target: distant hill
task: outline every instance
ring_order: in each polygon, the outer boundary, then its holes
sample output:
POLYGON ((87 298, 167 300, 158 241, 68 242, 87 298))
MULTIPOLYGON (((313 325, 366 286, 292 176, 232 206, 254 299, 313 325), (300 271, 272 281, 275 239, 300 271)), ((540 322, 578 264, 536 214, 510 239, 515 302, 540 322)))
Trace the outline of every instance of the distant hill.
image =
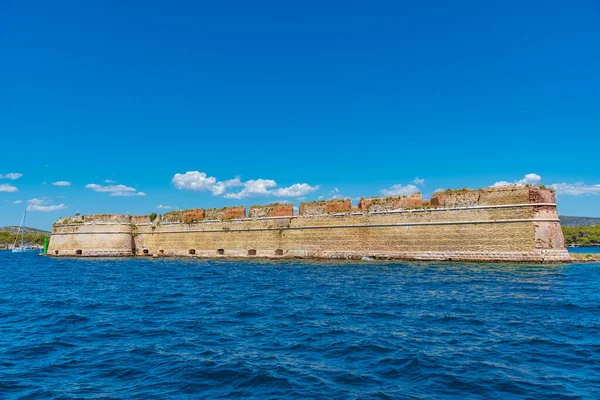
MULTIPOLYGON (((42 230, 34 228, 24 227, 25 234, 36 235, 50 235, 49 231, 42 230)), ((6 226, 4 227, 0 227, 0 232, 8 232, 13 234, 17 233, 17 232, 19 228, 18 226, 6 226)))
POLYGON ((600 225, 600 218, 588 217, 580 217, 564 216, 560 216, 561 225, 564 227, 570 227, 589 226, 600 225))

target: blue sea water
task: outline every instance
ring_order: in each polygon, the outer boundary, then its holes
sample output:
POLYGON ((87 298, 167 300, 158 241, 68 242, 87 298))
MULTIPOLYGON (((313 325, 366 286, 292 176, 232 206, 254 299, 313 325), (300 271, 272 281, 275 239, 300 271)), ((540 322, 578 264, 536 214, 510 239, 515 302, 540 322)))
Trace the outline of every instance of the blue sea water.
POLYGON ((600 253, 600 247, 571 247, 567 250, 571 253, 591 253, 596 254, 600 253))
POLYGON ((600 264, 530 265, 431 263, 222 261, 162 259, 52 259, 30 254, 0 253, 0 398, 51 398, 154 399, 177 398, 280 398, 375 399, 404 398, 453 399, 473 398, 600 399, 600 264))

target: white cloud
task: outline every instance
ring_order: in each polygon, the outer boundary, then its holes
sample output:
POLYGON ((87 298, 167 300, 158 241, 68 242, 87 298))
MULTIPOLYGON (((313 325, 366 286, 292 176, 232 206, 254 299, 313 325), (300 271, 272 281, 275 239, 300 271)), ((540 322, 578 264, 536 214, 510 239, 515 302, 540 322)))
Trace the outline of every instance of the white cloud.
POLYGON ((108 193, 112 196, 143 196, 147 195, 143 192, 138 192, 136 188, 126 186, 121 184, 117 185, 105 185, 93 184, 89 184, 84 187, 90 189, 96 192, 108 193))
POLYGON ((513 182, 503 181, 499 181, 490 186, 493 187, 516 186, 535 185, 540 185, 542 179, 540 175, 534 173, 530 173, 525 175, 522 179, 513 182))
POLYGON ((214 195, 221 195, 230 187, 240 186, 242 185, 239 177, 222 182, 217 181, 216 177, 209 177, 206 173, 197 171, 189 171, 184 174, 175 174, 172 181, 176 188, 191 191, 210 191, 214 195))
POLYGON ((439 188, 435 190, 434 193, 441 192, 445 191, 445 189, 441 188, 439 188))
POLYGON ((49 200, 35 198, 28 201, 28 205, 27 210, 32 211, 49 212, 63 210, 67 208, 64 204, 52 205, 45 205, 49 203, 49 200))
POLYGON ((411 184, 404 185, 400 184, 396 184, 390 188, 381 190, 381 193, 386 196, 403 196, 418 193, 419 189, 415 185, 411 184))
POLYGON ((0 192, 17 192, 18 190, 19 189, 15 186, 8 184, 0 184, 0 192))
POLYGON ((22 202, 22 200, 16 200, 12 203, 15 204, 21 204, 22 202))
POLYGON ((173 206, 165 205, 158 205, 157 208, 160 209, 171 209, 172 207, 173 206))
POLYGON ((6 174, 0 174, 0 179, 5 179, 14 180, 18 179, 24 175, 20 173, 8 173, 6 174))
POLYGON ((115 183, 115 181, 110 179, 106 179, 105 178, 104 183, 115 183))
POLYGON ((265 196, 270 194, 272 188, 278 184, 273 180, 258 179, 256 180, 249 180, 243 183, 243 189, 236 193, 229 193, 224 195, 225 198, 240 199, 251 196, 265 196))
POLYGON ((318 185, 312 186, 306 183, 297 183, 285 188, 281 188, 271 191, 271 194, 277 197, 301 197, 313 192, 320 188, 318 185))
POLYGON ((576 183, 562 183, 552 184, 551 187, 555 190, 557 194, 562 195, 571 195, 575 196, 584 195, 600 195, 600 184, 592 185, 586 185, 580 181, 576 183))
POLYGON ((420 179, 422 178, 414 177, 416 178, 412 181, 410 182, 416 185, 424 185, 425 181, 425 179, 420 179))
POLYGON ((70 182, 66 181, 56 181, 58 182, 53 182, 52 185, 57 186, 70 186, 71 184, 70 182))
MULTIPOLYGON (((340 190, 337 188, 332 189, 327 195, 327 198, 330 200, 339 199, 343 199, 347 198, 347 197, 340 194, 340 190)), ((318 200, 326 199, 325 198, 325 196, 319 196, 318 200)))
POLYGON ((209 176, 206 173, 197 171, 189 171, 184 174, 177 173, 173 176, 172 181, 176 188, 191 191, 209 191, 215 196, 221 196, 232 199, 240 199, 252 196, 267 196, 271 195, 277 197, 300 197, 317 190, 320 186, 312 186, 305 183, 297 183, 288 187, 280 188, 276 188, 277 184, 274 180, 268 179, 258 179, 242 182, 239 177, 224 181, 218 181, 217 178, 209 176), (228 190, 235 187, 243 187, 239 192, 228 192, 228 190))
MULTIPOLYGON (((559 183, 551 184, 550 187, 554 189, 558 195, 570 195, 574 196, 585 195, 600 195, 600 184, 586 184, 582 182, 568 183, 562 182, 564 183, 559 183)), ((541 176, 535 173, 525 174, 523 178, 517 181, 511 182, 503 181, 497 182, 491 187, 510 186, 540 185, 542 180, 541 176)))

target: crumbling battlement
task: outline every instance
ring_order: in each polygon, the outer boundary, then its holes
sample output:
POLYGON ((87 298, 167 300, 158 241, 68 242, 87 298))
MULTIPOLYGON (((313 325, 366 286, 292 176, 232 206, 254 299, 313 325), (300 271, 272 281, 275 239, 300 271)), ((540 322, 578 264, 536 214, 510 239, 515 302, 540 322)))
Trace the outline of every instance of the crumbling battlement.
POLYGON ((205 217, 208 220, 221 220, 242 219, 246 217, 246 206, 235 206, 233 207, 215 208, 206 210, 205 217))
POLYGON ((545 203, 555 203, 555 195, 554 190, 539 187, 517 186, 507 186, 505 187, 494 187, 475 190, 469 189, 450 190, 435 192, 432 196, 430 201, 431 207, 442 207, 446 208, 495 205, 514 204, 545 203))
POLYGON ((421 193, 404 196, 395 196, 379 198, 380 197, 367 198, 362 198, 359 202, 358 208, 364 212, 380 212, 401 209, 410 209, 422 207, 423 203, 421 193))
POLYGON ((326 200, 311 202, 301 202, 299 209, 299 214, 303 216, 311 216, 328 214, 339 213, 343 213, 350 212, 352 207, 351 200, 349 199, 334 199, 332 200, 326 200))
POLYGON ((275 203, 271 204, 262 206, 258 205, 254 205, 249 208, 248 215, 249 218, 281 217, 284 216, 294 216, 294 208, 293 204, 281 204, 275 203))

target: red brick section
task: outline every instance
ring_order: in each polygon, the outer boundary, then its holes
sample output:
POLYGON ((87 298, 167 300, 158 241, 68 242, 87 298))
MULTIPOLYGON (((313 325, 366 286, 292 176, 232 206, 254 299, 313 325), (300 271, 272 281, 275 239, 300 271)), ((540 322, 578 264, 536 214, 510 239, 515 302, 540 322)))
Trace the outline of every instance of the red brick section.
POLYGON ((352 206, 351 204, 351 200, 349 199, 346 199, 342 200, 331 200, 327 202, 325 209, 325 213, 333 213, 346 212, 350 211, 352 206))
POLYGON ((251 206, 248 212, 248 217, 251 218, 280 217, 285 216, 293 216, 294 208, 293 204, 270 204, 268 205, 255 205, 251 206))
POLYGON ((347 212, 351 211, 351 207, 352 207, 350 199, 334 199, 334 200, 311 202, 302 202, 300 205, 300 215, 316 215, 323 214, 340 213, 347 212))
POLYGON ((208 209, 205 212, 205 218, 209 220, 219 220, 238 219, 242 219, 246 217, 246 210, 245 206, 237 206, 233 207, 228 207, 217 209, 218 208, 208 209))
POLYGON ((246 217, 246 210, 245 206, 239 206, 237 207, 230 207, 225 209, 222 214, 221 219, 225 220, 228 219, 242 219, 246 217))
POLYGON ((554 203, 556 202, 554 190, 550 189, 535 188, 529 190, 529 203, 554 203))
POLYGON ((294 207, 293 204, 281 204, 277 205, 274 205, 272 209, 268 214, 269 217, 288 216, 293 216, 294 211, 294 207))
POLYGON ((359 202, 359 207, 363 212, 368 211, 381 211, 398 209, 409 208, 420 208, 422 205, 422 198, 421 194, 411 194, 413 195, 401 196, 394 196, 381 198, 361 199, 359 202))
POLYGON ((191 223, 200 221, 205 218, 205 210, 202 208, 198 209, 194 209, 184 213, 182 217, 182 221, 185 223, 191 223))
POLYGON ((368 207, 372 202, 372 200, 370 199, 361 198, 358 204, 358 208, 362 211, 364 212, 367 211, 368 207))

